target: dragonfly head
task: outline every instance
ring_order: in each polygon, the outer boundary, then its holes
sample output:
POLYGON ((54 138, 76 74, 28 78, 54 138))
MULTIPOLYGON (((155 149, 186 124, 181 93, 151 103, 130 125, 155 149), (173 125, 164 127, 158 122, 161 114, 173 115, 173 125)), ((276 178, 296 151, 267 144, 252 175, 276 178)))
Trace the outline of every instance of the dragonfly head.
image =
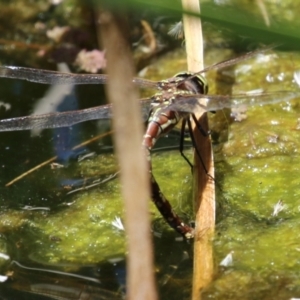
POLYGON ((196 76, 194 73, 188 72, 181 72, 177 74, 174 77, 183 79, 177 83, 177 87, 178 89, 187 90, 192 92, 196 94, 207 94, 208 92, 208 85, 206 79, 202 76, 198 74, 196 76))

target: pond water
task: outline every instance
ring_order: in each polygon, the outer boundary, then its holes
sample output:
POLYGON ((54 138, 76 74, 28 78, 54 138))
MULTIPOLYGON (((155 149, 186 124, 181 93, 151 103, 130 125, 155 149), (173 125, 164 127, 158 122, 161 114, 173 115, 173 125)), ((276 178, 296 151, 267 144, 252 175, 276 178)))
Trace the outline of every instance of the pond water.
MULTIPOLYGON (((299 184, 297 176, 300 167, 299 146, 299 99, 274 105, 259 106, 247 109, 245 115, 241 114, 241 121, 233 121, 228 112, 223 111, 211 116, 211 127, 215 150, 215 158, 217 198, 217 225, 214 239, 215 273, 213 283, 203 292, 203 299, 282 299, 299 298, 299 235, 298 231, 299 221, 299 184), (231 255, 232 261, 228 266, 219 266, 227 255, 231 255), (273 213, 276 205, 282 208, 278 213, 273 213)), ((213 94, 220 87, 227 89, 225 82, 233 83, 229 89, 232 94, 259 89, 266 91, 298 89, 294 76, 299 64, 299 55, 295 53, 281 53, 273 52, 269 54, 262 54, 244 63, 239 64, 231 69, 207 76, 213 94), (229 79, 235 74, 235 81, 229 79)), ((217 56, 218 50, 213 50, 207 54, 207 61, 217 56)))
MULTIPOLYGON (((118 171, 112 152, 112 144, 109 136, 85 147, 81 155, 94 151, 95 155, 79 162, 71 159, 67 167, 51 169, 49 165, 42 168, 9 187, 3 187, 9 180, 55 154, 53 145, 57 145, 56 132, 45 130, 40 137, 30 137, 30 132, 1 133, 1 164, 4 171, 1 176, 1 252, 10 256, 9 260, 2 259, 2 274, 11 276, 15 279, 2 284, 3 295, 19 292, 55 298, 54 294, 58 292, 63 299, 69 299, 72 295, 83 291, 101 299, 119 299, 124 292, 125 276, 124 259, 126 255, 124 231, 113 225, 116 217, 122 218, 122 205, 118 180, 110 177, 118 171), (94 188, 70 194, 80 179, 92 178, 107 181, 94 188), (60 288, 55 288, 53 282, 59 280, 60 288)), ((298 272, 300 249, 298 239, 299 213, 297 172, 300 167, 298 132, 299 106, 296 99, 292 102, 251 108, 243 113, 241 122, 234 122, 227 111, 220 111, 210 117, 215 154, 218 211, 216 233, 214 239, 215 279, 203 294, 204 299, 275 299, 285 299, 299 296, 298 272), (232 263, 227 266, 220 266, 221 262, 228 254, 232 254, 232 263), (281 200, 284 209, 273 216, 274 206, 281 200)), ((293 78, 299 56, 295 54, 276 53, 272 51, 238 65, 234 69, 208 75, 211 92, 228 82, 233 83, 232 76, 236 76, 234 85, 229 86, 233 93, 252 90, 258 86, 267 91, 276 90, 280 84, 281 90, 297 88, 293 78), (264 67, 258 64, 263 58, 265 62, 264 67)), ((170 230, 152 205, 153 226, 156 262, 156 273, 162 299, 166 299, 176 291, 177 299, 189 298, 192 273, 192 245, 176 240, 177 234, 170 230)), ((169 151, 179 143, 179 133, 175 131, 157 145, 157 150, 170 149, 153 153, 153 165, 154 173, 164 193, 173 204, 176 211, 187 221, 193 220, 191 197, 191 173, 189 167, 176 150, 169 151)), ((79 132, 80 137, 89 138, 99 133, 98 128, 109 127, 109 123, 103 121, 83 125, 79 132)), ((164 63, 172 65, 172 73, 161 77, 167 77, 183 68, 180 52, 163 59, 164 63)), ((20 86, 25 89, 27 98, 33 97, 29 92, 36 93, 35 85, 29 89, 24 83, 8 80, 4 87, 9 90, 9 84, 20 86)), ((147 71, 153 73, 168 69, 160 61, 158 70, 154 65, 147 71)), ((207 61, 216 56, 219 51, 213 50, 208 53, 207 61)), ((4 100, 12 95, 3 93, 4 100)), ((191 158, 192 152, 187 147, 187 153, 191 158)), ((217 55, 227 55, 224 50, 217 55)))
MULTIPOLYGON (((108 135, 74 151, 60 153, 65 146, 69 148, 110 130, 110 121, 86 122, 70 130, 44 130, 39 136, 32 136, 30 131, 1 133, 0 146, 0 196, 1 213, 0 224, 0 275, 9 277, 6 281, 0 284, 0 296, 6 299, 83 299, 123 299, 125 292, 125 260, 126 254, 124 230, 115 225, 116 218, 122 218, 123 208, 117 176, 118 169, 113 152, 112 137, 108 135), (64 168, 48 163, 8 187, 4 186, 14 178, 56 155, 60 157, 54 161, 65 166, 64 168), (101 181, 95 187, 87 189, 93 179, 101 181), (78 162, 78 156, 86 158, 78 162), (63 135, 66 139, 57 139, 63 135), (82 189, 73 193, 76 188, 82 189)), ((231 118, 231 111, 224 110, 210 115, 210 126, 215 155, 217 202, 217 219, 216 232, 213 240, 215 269, 213 281, 203 292, 203 299, 285 299, 300 298, 299 264, 300 260, 300 212, 298 172, 300 167, 299 142, 299 120, 300 112, 299 99, 274 105, 258 106, 237 113, 231 118), (225 264, 224 260, 229 254, 232 259, 225 264), (280 210, 274 213, 276 203, 280 210)), ((228 69, 207 74, 210 93, 233 94, 261 89, 265 92, 284 90, 298 91, 295 75, 300 65, 300 55, 292 52, 283 53, 271 50, 228 69)), ((174 231, 167 226, 152 204, 151 206, 152 223, 155 254, 155 271, 161 299, 190 299, 192 276, 192 245, 182 241, 174 231)), ((179 131, 175 131, 159 141, 152 155, 154 174, 164 193, 184 220, 188 222, 193 220, 192 193, 192 176, 190 168, 178 153, 179 131)), ((7 111, 4 104, 0 106, 0 119, 30 114, 36 101, 44 96, 50 87, 18 80, 0 79, 0 101, 12 107, 7 111)), ((183 51, 171 53, 143 71, 143 77, 156 80, 167 78, 185 69, 185 59, 183 51)), ((104 103, 102 86, 82 86, 74 88, 74 105, 83 108, 104 103)), ((230 50, 210 47, 206 53, 206 66, 235 55, 230 50)), ((6 63, 19 64, 25 56, 21 53, 16 55, 15 61, 10 55, 6 63)), ((186 153, 191 158, 193 153, 187 137, 186 153)), ((36 61, 31 65, 40 65, 36 61)))

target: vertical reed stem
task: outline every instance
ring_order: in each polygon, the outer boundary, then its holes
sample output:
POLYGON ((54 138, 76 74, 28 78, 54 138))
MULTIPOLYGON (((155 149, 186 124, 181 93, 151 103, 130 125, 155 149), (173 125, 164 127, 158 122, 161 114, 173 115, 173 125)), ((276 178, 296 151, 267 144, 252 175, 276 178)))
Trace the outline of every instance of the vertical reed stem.
MULTIPOLYGON (((195 166, 194 171, 194 197, 196 213, 196 222, 194 246, 194 266, 193 283, 192 300, 201 299, 201 292, 211 281, 213 273, 213 252, 211 240, 214 231, 215 217, 215 191, 214 182, 205 172, 199 161, 198 155, 194 155, 195 166)), ((184 29, 186 45, 188 69, 189 71, 196 72, 203 69, 203 47, 201 19, 184 13, 183 19, 184 23, 184 29)), ((202 135, 194 125, 194 134, 197 146, 209 174, 214 178, 214 169, 212 149, 210 138, 202 135)), ((183 10, 200 14, 200 7, 199 0, 182 0, 183 10)), ((208 132, 208 124, 207 113, 200 115, 196 115, 203 129, 208 132)))
POLYGON ((104 45, 106 50, 108 62, 107 70, 110 77, 110 80, 107 86, 107 93, 110 100, 113 104, 113 110, 114 116, 113 123, 115 131, 114 137, 116 150, 120 166, 121 174, 122 193, 125 203, 125 225, 127 236, 128 251, 127 266, 127 299, 138 299, 153 300, 157 299, 154 280, 153 261, 153 255, 150 231, 149 201, 150 197, 149 176, 148 167, 145 154, 142 149, 142 138, 143 132, 141 114, 138 104, 138 95, 136 90, 133 85, 132 80, 134 74, 132 59, 129 46, 127 43, 126 34, 127 24, 124 11, 112 14, 107 11, 103 11, 99 16, 100 27, 104 45))

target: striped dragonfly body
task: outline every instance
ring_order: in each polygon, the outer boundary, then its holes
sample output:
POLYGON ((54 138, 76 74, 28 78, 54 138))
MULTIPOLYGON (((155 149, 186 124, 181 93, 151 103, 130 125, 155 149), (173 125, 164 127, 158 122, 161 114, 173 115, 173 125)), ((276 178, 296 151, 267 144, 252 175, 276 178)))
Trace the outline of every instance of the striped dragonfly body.
POLYGON ((157 139, 170 131, 178 124, 181 119, 190 117, 190 113, 188 112, 177 110, 172 110, 168 108, 179 97, 196 94, 206 94, 208 91, 206 80, 203 76, 193 76, 193 74, 185 72, 186 73, 180 73, 175 75, 174 83, 178 82, 178 85, 167 90, 157 94, 152 97, 153 100, 151 104, 153 106, 147 121, 147 127, 143 142, 144 146, 151 150, 157 139))
POLYGON ((190 113, 170 110, 167 108, 170 106, 177 96, 199 94, 206 94, 208 90, 207 84, 205 78, 201 76, 192 77, 193 74, 189 73, 180 73, 174 76, 181 83, 183 79, 187 79, 183 84, 179 84, 176 89, 174 88, 158 94, 154 95, 153 107, 148 118, 146 132, 143 139, 143 146, 145 147, 149 163, 149 167, 151 182, 151 190, 152 200, 168 224, 184 237, 184 238, 189 239, 193 238, 194 234, 194 229, 183 222, 180 218, 173 210, 171 205, 162 192, 152 173, 151 158, 150 153, 158 138, 169 132, 171 130, 183 119, 187 119, 187 122, 189 122, 190 113))

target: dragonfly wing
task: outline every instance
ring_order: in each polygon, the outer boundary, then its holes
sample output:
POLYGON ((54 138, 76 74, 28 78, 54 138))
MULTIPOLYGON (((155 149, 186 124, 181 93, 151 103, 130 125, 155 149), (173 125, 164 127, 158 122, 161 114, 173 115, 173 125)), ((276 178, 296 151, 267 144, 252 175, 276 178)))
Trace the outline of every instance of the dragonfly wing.
MULTIPOLYGON (((0 66, 0 78, 8 78, 24 80, 37 83, 44 84, 55 84, 59 85, 66 84, 102 84, 106 84, 108 81, 108 76, 103 74, 86 74, 66 73, 54 71, 22 67, 10 66, 0 66)), ((152 88, 157 89, 160 83, 156 82, 140 78, 133 78, 132 82, 138 86, 152 88)))
MULTIPOLYGON (((112 106, 109 104, 100 106, 81 110, 80 110, 46 114, 36 115, 27 116, 7 119, 0 120, 0 131, 15 131, 37 129, 53 128, 66 127, 74 125, 85 121, 103 119, 109 119, 113 116, 111 110, 112 106)), ((144 122, 148 117, 151 104, 151 99, 145 99, 140 101, 142 107, 142 111, 144 122)))
POLYGON ((253 51, 246 53, 237 57, 233 58, 223 61, 219 62, 209 66, 198 72, 193 75, 204 73, 211 70, 217 70, 225 68, 236 64, 254 57, 255 56, 259 54, 262 54, 267 51, 275 48, 280 45, 278 44, 274 44, 263 48, 253 51))
POLYGON ((103 106, 95 107, 92 108, 67 112, 35 115, 22 117, 7 119, 0 120, 0 131, 9 131, 26 130, 40 128, 40 129, 47 128, 52 128, 65 127, 73 125, 82 122, 90 120, 103 119, 107 119, 111 118, 110 105, 103 106))
POLYGON ((226 96, 218 95, 197 95, 193 96, 185 95, 178 97, 172 104, 167 107, 168 110, 182 111, 184 112, 195 113, 209 111, 215 111, 220 110, 226 108, 246 108, 252 106, 264 105, 271 104, 288 101, 296 98, 300 97, 300 93, 291 91, 277 91, 273 93, 265 93, 243 94, 226 96))
POLYGON ((107 83, 108 77, 102 74, 84 74, 66 73, 54 71, 38 69, 22 67, 8 66, 0 66, 0 77, 7 78, 26 80, 32 82, 44 84, 103 84, 107 83))

